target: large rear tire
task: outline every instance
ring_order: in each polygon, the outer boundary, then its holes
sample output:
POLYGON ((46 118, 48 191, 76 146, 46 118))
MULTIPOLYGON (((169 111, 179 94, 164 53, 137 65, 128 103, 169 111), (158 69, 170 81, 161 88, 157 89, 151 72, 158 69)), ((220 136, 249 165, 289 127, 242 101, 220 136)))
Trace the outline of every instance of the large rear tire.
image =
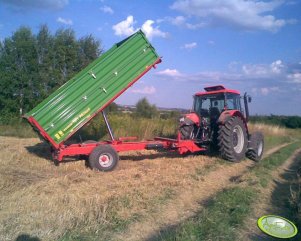
POLYGON ((119 158, 118 154, 115 149, 114 149, 109 145, 100 145, 96 147, 95 147, 89 157, 89 164, 92 169, 95 169, 101 171, 109 171, 113 170, 116 166, 119 160, 119 158))
POLYGON ((242 160, 245 156, 247 147, 247 133, 244 121, 240 117, 234 116, 227 120, 225 124, 219 126, 218 135, 218 145, 220 154, 222 158, 233 162, 238 162, 242 160))
POLYGON ((255 132, 250 136, 248 150, 246 154, 247 157, 252 160, 256 162, 258 162, 262 159, 264 147, 264 137, 262 133, 260 132, 255 132))

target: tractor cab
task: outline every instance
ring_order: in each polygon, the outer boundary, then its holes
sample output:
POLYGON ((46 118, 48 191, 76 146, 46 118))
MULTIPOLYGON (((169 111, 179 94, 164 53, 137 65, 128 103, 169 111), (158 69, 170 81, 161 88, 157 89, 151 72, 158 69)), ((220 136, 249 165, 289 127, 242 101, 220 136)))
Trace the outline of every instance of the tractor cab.
POLYGON ((205 92, 200 92, 195 94, 194 98, 193 111, 200 117, 207 117, 211 118, 216 119, 221 115, 221 113, 227 110, 237 110, 242 113, 244 112, 241 106, 241 99, 239 91, 226 89, 220 85, 218 86, 209 87, 205 88, 205 92))

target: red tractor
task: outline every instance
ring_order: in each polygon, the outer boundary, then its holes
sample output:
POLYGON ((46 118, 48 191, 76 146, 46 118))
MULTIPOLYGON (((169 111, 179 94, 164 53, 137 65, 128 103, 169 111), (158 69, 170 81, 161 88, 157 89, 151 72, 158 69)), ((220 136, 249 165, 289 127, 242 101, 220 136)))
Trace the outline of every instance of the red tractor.
POLYGON ((194 98, 193 111, 180 119, 180 135, 182 140, 193 140, 194 143, 201 148, 213 150, 218 150, 222 158, 230 161, 237 162, 244 158, 246 155, 250 160, 258 161, 262 158, 264 145, 264 141, 263 134, 259 132, 249 133, 248 125, 247 125, 249 117, 248 103, 251 102, 251 97, 246 94, 242 97, 238 91, 227 89, 221 85, 218 86, 206 87, 204 92, 195 93, 194 98), (241 103, 241 99, 243 99, 244 107, 241 103))

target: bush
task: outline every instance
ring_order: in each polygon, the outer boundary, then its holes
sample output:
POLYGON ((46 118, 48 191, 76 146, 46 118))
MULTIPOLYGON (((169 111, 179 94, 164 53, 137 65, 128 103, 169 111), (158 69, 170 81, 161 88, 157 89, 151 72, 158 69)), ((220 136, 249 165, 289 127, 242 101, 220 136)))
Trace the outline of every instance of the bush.
POLYGON ((146 98, 142 98, 144 99, 139 100, 136 105, 136 114, 138 117, 149 118, 154 118, 158 116, 159 114, 157 109, 155 105, 151 105, 146 98))

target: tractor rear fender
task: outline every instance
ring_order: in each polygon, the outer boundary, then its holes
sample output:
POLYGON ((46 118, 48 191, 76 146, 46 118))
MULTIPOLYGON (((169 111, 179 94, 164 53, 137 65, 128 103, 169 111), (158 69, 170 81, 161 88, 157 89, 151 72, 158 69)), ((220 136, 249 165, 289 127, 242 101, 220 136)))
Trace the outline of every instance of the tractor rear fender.
POLYGON ((217 122, 220 125, 224 125, 231 117, 235 116, 240 117, 243 121, 245 125, 247 132, 248 136, 249 134, 246 118, 245 120, 245 118, 241 112, 237 110, 227 110, 223 112, 222 112, 217 122))

